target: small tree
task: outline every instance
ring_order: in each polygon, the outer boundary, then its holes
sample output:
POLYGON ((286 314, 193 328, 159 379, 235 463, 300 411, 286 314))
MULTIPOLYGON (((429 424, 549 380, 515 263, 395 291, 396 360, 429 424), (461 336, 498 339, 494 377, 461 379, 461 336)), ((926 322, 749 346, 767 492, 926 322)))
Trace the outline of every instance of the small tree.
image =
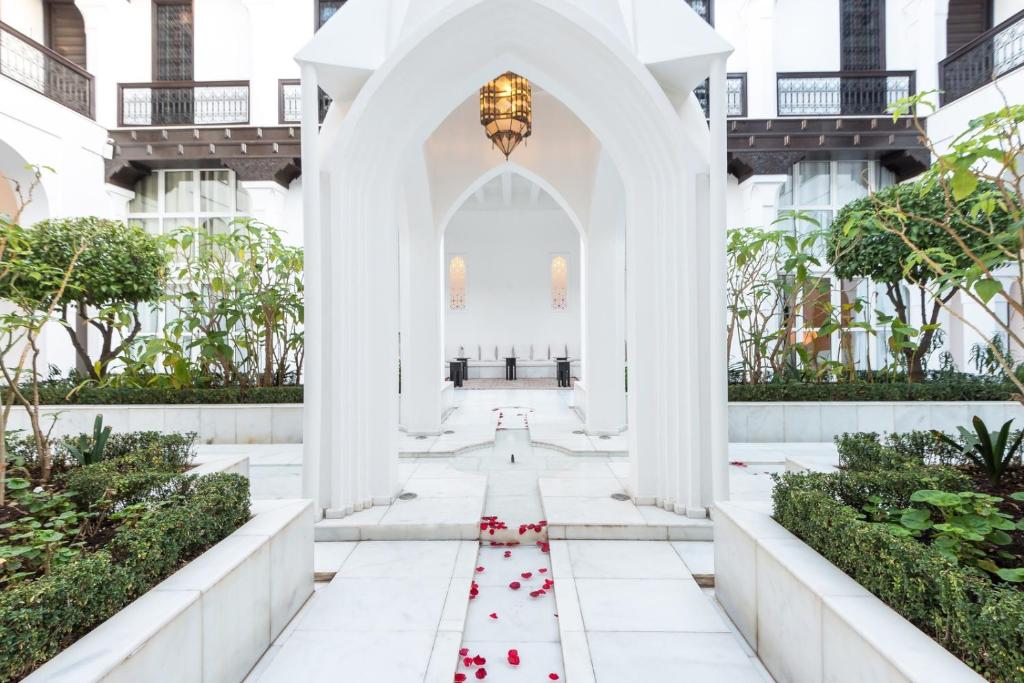
MULTIPOLYGON (((828 233, 828 257, 837 276, 846 279, 868 278, 883 285, 895 313, 894 319, 880 319, 881 323, 891 325, 893 352, 903 355, 910 381, 923 381, 926 359, 939 326, 939 314, 962 288, 962 282, 942 276, 924 260, 914 257, 919 253, 941 254, 944 267, 961 270, 971 267, 971 252, 985 249, 990 237, 987 229, 1004 230, 1011 219, 1005 212, 997 210, 983 216, 971 209, 982 197, 990 195, 995 187, 990 183, 979 185, 966 196, 954 199, 946 193, 936 174, 929 174, 919 181, 887 187, 869 196, 852 202, 839 211, 828 233), (908 282, 915 290, 906 298, 902 282, 908 282), (920 328, 913 325, 920 320, 920 328)), ((996 267, 1006 262, 1005 258, 991 266, 996 267)))
POLYGON ((0 286, 11 309, 0 315, 0 375, 3 379, 2 404, 0 408, 0 506, 4 505, 6 490, 6 438, 9 415, 15 403, 23 407, 28 414, 41 468, 41 477, 44 482, 49 479, 52 463, 49 435, 43 428, 40 406, 38 360, 40 353, 39 338, 44 326, 53 321, 54 314, 65 294, 78 260, 85 249, 83 244, 71 244, 69 257, 62 270, 31 258, 32 248, 30 234, 19 225, 21 213, 31 202, 46 167, 31 167, 34 179, 27 188, 14 181, 12 185, 19 203, 14 216, 0 215, 0 286))
MULTIPOLYGON (((65 273, 79 246, 85 247, 78 256, 77 264, 58 304, 63 325, 70 337, 76 353, 92 379, 99 380, 107 374, 108 367, 135 339, 141 330, 140 304, 158 300, 164 292, 164 277, 169 255, 161 240, 136 227, 129 227, 120 222, 91 217, 42 221, 27 231, 28 248, 23 255, 25 266, 65 273), (92 359, 87 342, 78 335, 72 315, 99 333, 101 342, 98 358, 92 359)), ((50 291, 46 282, 34 288, 31 282, 22 281, 19 296, 34 298, 38 308, 45 309, 50 291)), ((0 283, 0 292, 7 289, 0 283)))

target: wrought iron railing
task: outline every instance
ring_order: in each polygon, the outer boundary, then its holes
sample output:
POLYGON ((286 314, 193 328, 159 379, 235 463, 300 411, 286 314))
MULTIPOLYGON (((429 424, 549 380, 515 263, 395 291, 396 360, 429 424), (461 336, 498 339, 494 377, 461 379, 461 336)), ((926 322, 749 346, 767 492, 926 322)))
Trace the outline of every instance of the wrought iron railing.
MULTIPOLYGON (((747 89, 745 73, 735 73, 727 75, 726 109, 727 117, 747 117, 747 89)), ((702 84, 697 87, 694 92, 707 118, 709 114, 708 83, 706 79, 702 84)))
POLYGON ((74 63, 17 31, 0 21, 0 74, 25 86, 83 115, 94 118, 94 80, 92 75, 74 63))
POLYGON ((119 102, 118 120, 120 126, 233 125, 249 123, 249 98, 250 90, 248 81, 196 82, 188 81, 168 81, 147 83, 119 83, 119 102))
POLYGON ((946 104, 962 97, 1005 74, 1024 65, 1024 11, 1020 11, 1000 24, 980 35, 947 57, 939 63, 941 102, 946 104))
POLYGON ((841 72, 787 73, 777 74, 778 116, 860 116, 885 114, 891 104, 912 94, 915 87, 915 73, 910 71, 849 71, 841 72))
MULTIPOLYGON (((297 79, 281 79, 279 83, 279 120, 281 124, 298 124, 302 122, 301 82, 297 79)), ((319 119, 322 124, 327 111, 331 103, 331 98, 321 89, 319 93, 319 119)))

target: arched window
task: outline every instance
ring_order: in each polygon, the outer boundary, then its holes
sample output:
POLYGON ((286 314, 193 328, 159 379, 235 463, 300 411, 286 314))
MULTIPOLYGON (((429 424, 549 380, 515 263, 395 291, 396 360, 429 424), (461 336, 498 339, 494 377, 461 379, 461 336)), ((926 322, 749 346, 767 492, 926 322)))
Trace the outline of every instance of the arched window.
POLYGON ((551 305, 554 310, 567 310, 568 285, 568 271, 567 260, 562 256, 553 256, 551 263, 551 305))
POLYGON ((449 310, 456 311, 460 311, 465 310, 466 304, 466 265, 462 256, 452 256, 449 262, 448 269, 448 288, 449 310))

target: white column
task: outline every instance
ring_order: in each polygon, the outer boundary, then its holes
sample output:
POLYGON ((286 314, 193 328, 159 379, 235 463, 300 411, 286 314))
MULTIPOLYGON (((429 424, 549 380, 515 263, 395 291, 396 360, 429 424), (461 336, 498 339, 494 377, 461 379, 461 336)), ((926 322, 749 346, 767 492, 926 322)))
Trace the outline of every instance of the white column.
POLYGON ((742 51, 747 63, 747 96, 748 116, 754 118, 774 118, 777 114, 777 82, 774 43, 775 32, 774 17, 777 0, 750 0, 743 9, 742 20, 745 30, 742 51))
POLYGON ((586 429, 589 434, 603 435, 621 432, 626 427, 624 298, 625 282, 625 222, 624 189, 610 159, 602 155, 594 182, 594 200, 583 254, 585 261, 581 286, 584 293, 584 383, 586 390, 586 429))
POLYGON ((708 289, 707 304, 710 308, 708 329, 701 333, 709 335, 710 343, 707 365, 709 376, 709 391, 708 395, 709 417, 707 425, 708 447, 703 456, 708 459, 712 489, 708 505, 714 500, 726 500, 729 496, 727 364, 728 351, 725 344, 726 324, 726 196, 727 183, 726 76, 726 60, 724 56, 713 61, 710 76, 710 138, 708 242, 708 289))
POLYGON ((305 298, 304 331, 305 336, 303 438, 303 497, 314 499, 314 510, 320 515, 331 499, 330 456, 330 442, 323 439, 325 401, 327 396, 323 389, 325 376, 329 370, 326 366, 324 350, 329 345, 329 328, 324 323, 323 310, 329 299, 325 294, 329 270, 324 268, 322 262, 327 250, 323 240, 331 215, 325 214, 321 224, 321 182, 318 149, 318 121, 317 74, 312 66, 302 65, 303 77, 308 86, 303 92, 302 159, 305 176, 303 198, 303 241, 305 253, 304 292, 305 298))
POLYGON ((401 223, 401 267, 402 327, 401 350, 402 366, 401 425, 407 433, 415 435, 435 435, 441 432, 442 407, 441 402, 442 367, 441 332, 442 261, 440 239, 434 226, 425 166, 420 153, 416 160, 408 164, 399 219, 401 223))

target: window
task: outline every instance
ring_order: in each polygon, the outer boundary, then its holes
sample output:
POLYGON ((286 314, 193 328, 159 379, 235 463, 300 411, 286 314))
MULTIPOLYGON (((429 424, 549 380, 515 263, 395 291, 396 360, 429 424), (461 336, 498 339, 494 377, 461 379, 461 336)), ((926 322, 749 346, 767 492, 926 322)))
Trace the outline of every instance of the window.
POLYGON ((846 71, 869 70, 885 70, 884 35, 884 0, 841 0, 841 33, 840 38, 841 48, 841 70, 846 71))
POLYGON ((154 81, 193 81, 194 64, 193 29, 193 11, 191 3, 171 2, 164 0, 154 0, 153 39, 153 61, 154 81))
MULTIPOLYGON (((808 161, 796 163, 778 193, 779 226, 791 230, 798 236, 806 236, 830 226, 836 212, 849 202, 866 196, 869 192, 894 183, 892 174, 875 161, 844 160, 840 161, 808 161), (790 213, 798 213, 807 219, 795 220, 790 213)), ((839 348, 847 362, 851 355, 856 367, 866 369, 870 342, 866 331, 854 329, 836 343, 830 339, 817 337, 816 331, 825 321, 832 303, 831 280, 822 277, 822 292, 805 291, 793 339, 807 346, 817 358, 830 358, 834 348, 839 348)), ((867 281, 833 283, 838 287, 836 306, 845 306, 843 314, 849 322, 875 321, 865 306, 860 312, 851 310, 856 299, 867 301, 872 287, 867 281)), ((819 239, 814 250, 822 264, 822 276, 827 266, 824 250, 824 240, 819 239)), ((885 337, 887 349, 888 332, 880 330, 879 335, 885 337)), ((881 357, 882 345, 876 349, 876 355, 881 357)), ((877 368, 879 364, 876 358, 871 364, 877 368)), ((788 313, 783 313, 782 325, 788 313)))
POLYGON ((316 28, 319 29, 345 4, 346 0, 317 0, 317 7, 316 28))
MULTIPOLYGON (((234 172, 229 170, 204 169, 200 170, 158 170, 142 178, 136 185, 134 198, 130 201, 128 211, 128 224, 140 227, 155 235, 167 234, 180 227, 195 226, 203 228, 211 234, 226 233, 234 219, 244 216, 249 209, 248 193, 239 186, 234 172)), ((180 312, 170 303, 161 308, 142 311, 143 335, 157 335, 165 324, 180 316, 180 312)))
POLYGON ((452 256, 449 262, 448 269, 448 288, 449 310, 454 311, 464 311, 466 307, 466 265, 463 256, 452 256))
POLYGON ((712 22, 712 0, 687 0, 688 3, 695 12, 711 25, 712 22))
POLYGON ((567 310, 568 288, 568 266, 566 258, 562 256, 554 256, 551 261, 550 269, 551 281, 551 305, 553 310, 567 310))

